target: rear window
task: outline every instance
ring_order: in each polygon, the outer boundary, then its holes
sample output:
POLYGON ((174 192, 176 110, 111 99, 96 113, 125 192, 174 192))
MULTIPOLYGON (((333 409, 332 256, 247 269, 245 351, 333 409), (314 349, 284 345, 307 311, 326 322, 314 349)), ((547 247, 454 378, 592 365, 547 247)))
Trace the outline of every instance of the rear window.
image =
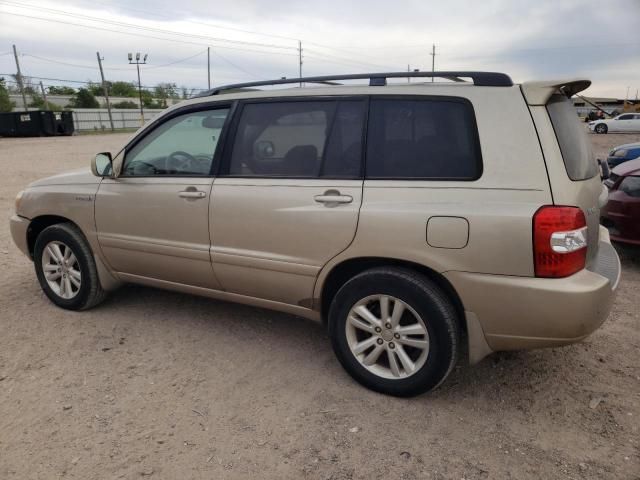
POLYGON ((566 170, 570 179, 576 181, 591 178, 597 174, 598 170, 589 139, 583 125, 579 121, 577 113, 569 99, 562 95, 553 95, 547 104, 547 110, 560 147, 566 170))
POLYGON ((367 138, 366 177, 371 178, 465 180, 474 180, 480 177, 482 169, 481 157, 476 124, 473 109, 467 101, 453 99, 427 99, 411 100, 389 99, 375 99, 371 100, 367 138))
POLYGON ((244 105, 240 118, 230 159, 229 174, 233 176, 308 178, 361 178, 361 165, 364 121, 366 112, 365 100, 322 100, 317 101, 268 102, 244 105))

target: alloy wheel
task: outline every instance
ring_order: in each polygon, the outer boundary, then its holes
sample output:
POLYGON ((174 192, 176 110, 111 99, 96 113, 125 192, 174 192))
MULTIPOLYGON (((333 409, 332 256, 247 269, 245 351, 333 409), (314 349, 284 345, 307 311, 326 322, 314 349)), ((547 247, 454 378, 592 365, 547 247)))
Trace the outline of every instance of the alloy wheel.
POLYGON ((366 297, 359 301, 351 308, 345 325, 347 342, 351 352, 359 363, 369 371, 383 378, 394 379, 407 378, 421 369, 426 362, 429 352, 429 335, 424 321, 413 308, 398 298, 388 295, 379 294, 366 297))
POLYGON ((82 283, 82 277, 79 264, 76 256, 70 247, 64 243, 59 241, 52 241, 47 244, 44 249, 42 255, 42 268, 45 279, 48 285, 53 292, 60 297, 67 300, 75 297, 79 291, 82 283))

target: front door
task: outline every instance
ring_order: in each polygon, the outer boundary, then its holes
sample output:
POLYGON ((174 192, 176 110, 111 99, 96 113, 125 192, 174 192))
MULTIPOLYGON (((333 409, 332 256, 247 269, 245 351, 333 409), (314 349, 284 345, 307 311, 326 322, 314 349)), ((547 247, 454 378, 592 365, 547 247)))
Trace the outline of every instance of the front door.
POLYGON ((210 240, 208 219, 209 201, 213 181, 212 166, 218 143, 229 108, 193 111, 170 117, 152 130, 125 151, 122 172, 118 178, 103 180, 96 195, 95 216, 100 247, 110 266, 124 278, 132 280, 147 278, 188 285, 218 289, 219 285, 213 273, 210 257, 210 240))
POLYGON ((278 101, 248 102, 242 104, 231 131, 235 133, 228 143, 221 173, 214 182, 210 213, 213 268, 224 289, 230 292, 301 306, 310 307, 315 279, 323 265, 349 246, 355 235, 362 194, 362 149, 366 99, 342 99, 300 100, 282 99, 278 101))

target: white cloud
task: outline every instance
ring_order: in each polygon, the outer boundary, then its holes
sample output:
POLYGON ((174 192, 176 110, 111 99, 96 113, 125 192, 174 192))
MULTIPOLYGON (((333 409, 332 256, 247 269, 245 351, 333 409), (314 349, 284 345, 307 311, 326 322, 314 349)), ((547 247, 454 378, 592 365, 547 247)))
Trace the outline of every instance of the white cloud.
MULTIPOLYGON (((187 0, 179 3, 160 1, 116 2, 77 0, 62 2, 27 0, 0 0, 0 54, 10 51, 13 42, 23 54, 21 61, 24 75, 77 80, 99 79, 95 55, 98 49, 104 57, 108 79, 136 80, 135 69, 127 64, 126 56, 129 51, 149 52, 149 65, 142 68, 142 81, 149 86, 165 80, 200 88, 206 87, 206 57, 203 53, 187 61, 160 68, 154 68, 203 52, 207 45, 213 46, 212 67, 214 84, 261 78, 297 77, 297 38, 303 39, 305 75, 404 69, 411 63, 412 68, 431 69, 430 44, 437 43, 436 67, 440 69, 495 70, 508 72, 515 80, 585 76, 595 81, 589 93, 593 95, 622 96, 631 85, 633 93, 640 85, 640 33, 635 24, 640 16, 640 2, 633 0, 598 1, 594 0, 530 1, 487 0, 482 2, 450 0, 445 5, 422 1, 387 1, 377 0, 350 2, 327 0, 320 2, 238 0, 234 2, 187 0), (65 65, 49 62, 42 58, 80 66, 65 65), (187 35, 167 35, 164 29, 187 35), (133 29, 123 24, 132 24, 148 30, 133 29), (96 17, 102 21, 92 21, 85 17, 96 17), (42 17, 55 22, 26 17, 42 17), (221 39, 247 43, 228 43, 221 39), (69 23, 89 25, 81 27, 69 23)), ((0 57, 0 73, 12 73, 16 70, 11 54, 0 57)))

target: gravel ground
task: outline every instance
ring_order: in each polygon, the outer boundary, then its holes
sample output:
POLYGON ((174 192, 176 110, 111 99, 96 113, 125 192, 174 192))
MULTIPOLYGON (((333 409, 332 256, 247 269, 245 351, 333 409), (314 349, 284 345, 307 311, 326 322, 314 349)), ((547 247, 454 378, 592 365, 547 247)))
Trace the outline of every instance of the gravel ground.
MULTIPOLYGON (((6 222, 0 236, 0 479, 275 478, 347 479, 356 478, 501 479, 505 478, 640 479, 640 341, 639 326, 640 249, 619 248, 623 259, 623 279, 614 309, 606 324, 584 343, 557 349, 495 354, 474 367, 459 365, 445 385, 432 394, 410 399, 396 399, 373 393, 352 382, 334 358, 325 332, 319 325, 283 314, 141 287, 125 286, 95 310, 75 314, 54 307, 40 291, 31 264, 12 243, 6 222)), ((14 195, 31 180, 87 164, 95 152, 117 148, 129 135, 93 135, 64 138, 0 139, 0 211, 5 219, 12 213, 14 195)), ((613 145, 640 140, 640 135, 591 136, 601 157, 613 145)))

